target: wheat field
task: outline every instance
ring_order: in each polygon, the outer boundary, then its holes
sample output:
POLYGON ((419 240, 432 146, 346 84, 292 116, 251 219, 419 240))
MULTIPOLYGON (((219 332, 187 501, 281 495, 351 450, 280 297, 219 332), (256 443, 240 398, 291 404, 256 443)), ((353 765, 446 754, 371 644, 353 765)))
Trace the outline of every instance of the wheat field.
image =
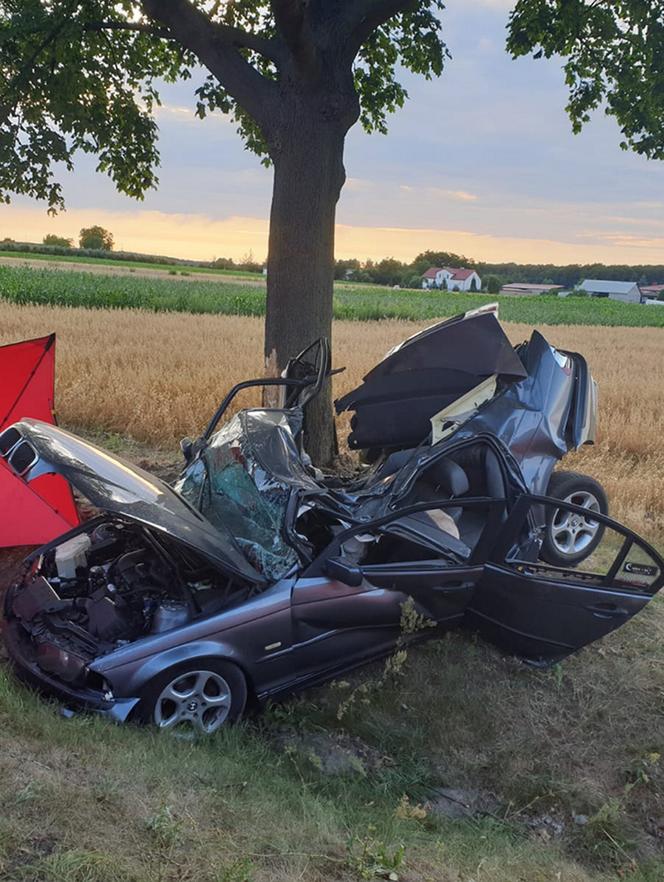
MULTIPOLYGON (((75 430, 111 432, 175 452, 179 438, 199 432, 228 388, 237 381, 262 374, 262 320, 248 317, 151 313, 127 310, 98 310, 0 304, 0 344, 56 332, 58 338, 56 403, 60 423, 75 430)), ((554 345, 584 353, 600 386, 599 442, 565 459, 565 466, 597 477, 607 489, 613 515, 658 543, 664 539, 664 331, 652 328, 557 326, 541 329, 554 345)), ((346 371, 335 378, 335 396, 350 390, 389 347, 425 324, 388 320, 379 322, 335 322, 333 350, 334 367, 346 366, 346 371)), ((528 337, 532 328, 519 324, 506 324, 506 329, 513 343, 528 337)), ((343 419, 339 425, 342 444, 347 429, 343 419)), ((248 392, 241 404, 258 400, 248 392)))

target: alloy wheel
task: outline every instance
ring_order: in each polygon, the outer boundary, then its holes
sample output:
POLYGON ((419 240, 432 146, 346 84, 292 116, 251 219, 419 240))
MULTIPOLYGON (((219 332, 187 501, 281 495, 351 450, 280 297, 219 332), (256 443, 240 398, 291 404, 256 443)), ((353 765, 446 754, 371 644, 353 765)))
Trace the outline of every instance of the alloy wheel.
POLYGON ((209 735, 220 727, 228 717, 231 707, 231 690, 226 680, 218 673, 207 670, 195 670, 176 676, 161 692, 154 707, 154 722, 160 729, 172 729, 181 724, 186 725, 203 734, 209 735))
MULTIPOLYGON (((599 522, 588 515, 572 512, 557 508, 553 515, 550 527, 551 539, 557 552, 564 556, 572 556, 584 551, 592 542, 596 535, 600 526, 599 522)), ((595 495, 588 491, 577 491, 568 495, 563 501, 579 506, 591 512, 600 513, 600 502, 595 495)))

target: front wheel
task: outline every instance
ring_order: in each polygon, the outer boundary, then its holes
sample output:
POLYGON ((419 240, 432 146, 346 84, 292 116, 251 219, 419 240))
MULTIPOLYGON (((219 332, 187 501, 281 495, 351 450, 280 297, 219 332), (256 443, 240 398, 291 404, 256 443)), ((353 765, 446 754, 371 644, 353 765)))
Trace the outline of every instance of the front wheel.
POLYGON ((153 679, 145 688, 135 715, 140 722, 152 723, 162 730, 189 730, 198 734, 211 735, 224 725, 238 720, 241 716, 247 700, 247 685, 243 672, 231 663, 215 659, 201 659, 188 662, 170 668, 153 679))
POLYGON ((547 495, 581 507, 588 511, 588 515, 579 515, 564 509, 555 509, 548 512, 541 557, 547 562, 555 566, 565 567, 574 566, 590 556, 601 541, 604 531, 604 526, 592 518, 592 512, 608 515, 608 502, 606 494, 600 483, 588 476, 577 473, 560 471, 552 474, 548 488, 547 495))

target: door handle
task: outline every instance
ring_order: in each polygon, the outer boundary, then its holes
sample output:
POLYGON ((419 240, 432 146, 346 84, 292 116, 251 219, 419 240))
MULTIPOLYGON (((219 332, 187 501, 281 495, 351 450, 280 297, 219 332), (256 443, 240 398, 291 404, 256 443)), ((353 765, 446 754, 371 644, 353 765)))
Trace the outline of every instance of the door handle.
POLYGON ((456 591, 460 592, 475 587, 476 583, 475 581, 451 581, 449 582, 445 582, 441 585, 433 586, 433 591, 449 593, 456 591))
POLYGON ((624 618, 628 616, 628 611, 623 607, 618 607, 615 603, 607 602, 599 602, 599 603, 587 606, 586 608, 593 613, 594 616, 601 618, 624 618))

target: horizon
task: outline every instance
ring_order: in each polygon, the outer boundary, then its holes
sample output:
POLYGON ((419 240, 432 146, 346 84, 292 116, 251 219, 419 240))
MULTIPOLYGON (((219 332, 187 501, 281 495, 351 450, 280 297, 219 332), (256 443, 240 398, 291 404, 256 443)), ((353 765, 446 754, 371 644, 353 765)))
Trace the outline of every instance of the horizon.
MULTIPOLYGON (((658 269, 664 267, 664 254, 660 263, 606 263, 595 261, 588 263, 566 263, 505 261, 486 261, 466 255, 455 255, 464 258, 465 265, 460 262, 456 269, 462 269, 477 266, 497 267, 502 266, 515 266, 526 267, 530 266, 551 267, 555 269, 565 269, 569 267, 589 268, 602 265, 606 270, 623 266, 642 269, 658 269)), ((114 258, 121 259, 123 254, 135 258, 144 258, 154 263, 162 259, 189 262, 195 265, 211 263, 217 259, 229 259, 228 255, 218 255, 210 260, 203 258, 194 258, 187 255, 181 256, 159 252, 140 252, 118 248, 114 245, 112 250, 94 255, 101 260, 114 258)), ((41 242, 26 240, 0 239, 0 251, 15 251, 19 260, 29 252, 21 251, 16 246, 24 245, 37 254, 48 256, 50 247, 56 249, 65 246, 55 246, 41 242), (8 241, 12 243, 10 249, 3 249, 3 244, 8 241)), ((335 257, 335 264, 349 260, 357 260, 361 268, 372 262, 375 266, 383 260, 395 260, 404 267, 410 266, 421 256, 417 254, 406 260, 400 260, 389 255, 378 258, 351 258, 335 257)), ((250 251, 237 258, 229 258, 239 269, 243 263, 253 263, 266 269, 267 257, 259 258, 250 251)), ((72 235, 73 243, 70 247, 73 254, 80 250, 86 251, 91 249, 80 248, 76 241, 78 236, 72 235)), ((67 254, 55 251, 54 256, 66 258, 67 254)), ((428 268, 444 268, 433 264, 428 268)))

